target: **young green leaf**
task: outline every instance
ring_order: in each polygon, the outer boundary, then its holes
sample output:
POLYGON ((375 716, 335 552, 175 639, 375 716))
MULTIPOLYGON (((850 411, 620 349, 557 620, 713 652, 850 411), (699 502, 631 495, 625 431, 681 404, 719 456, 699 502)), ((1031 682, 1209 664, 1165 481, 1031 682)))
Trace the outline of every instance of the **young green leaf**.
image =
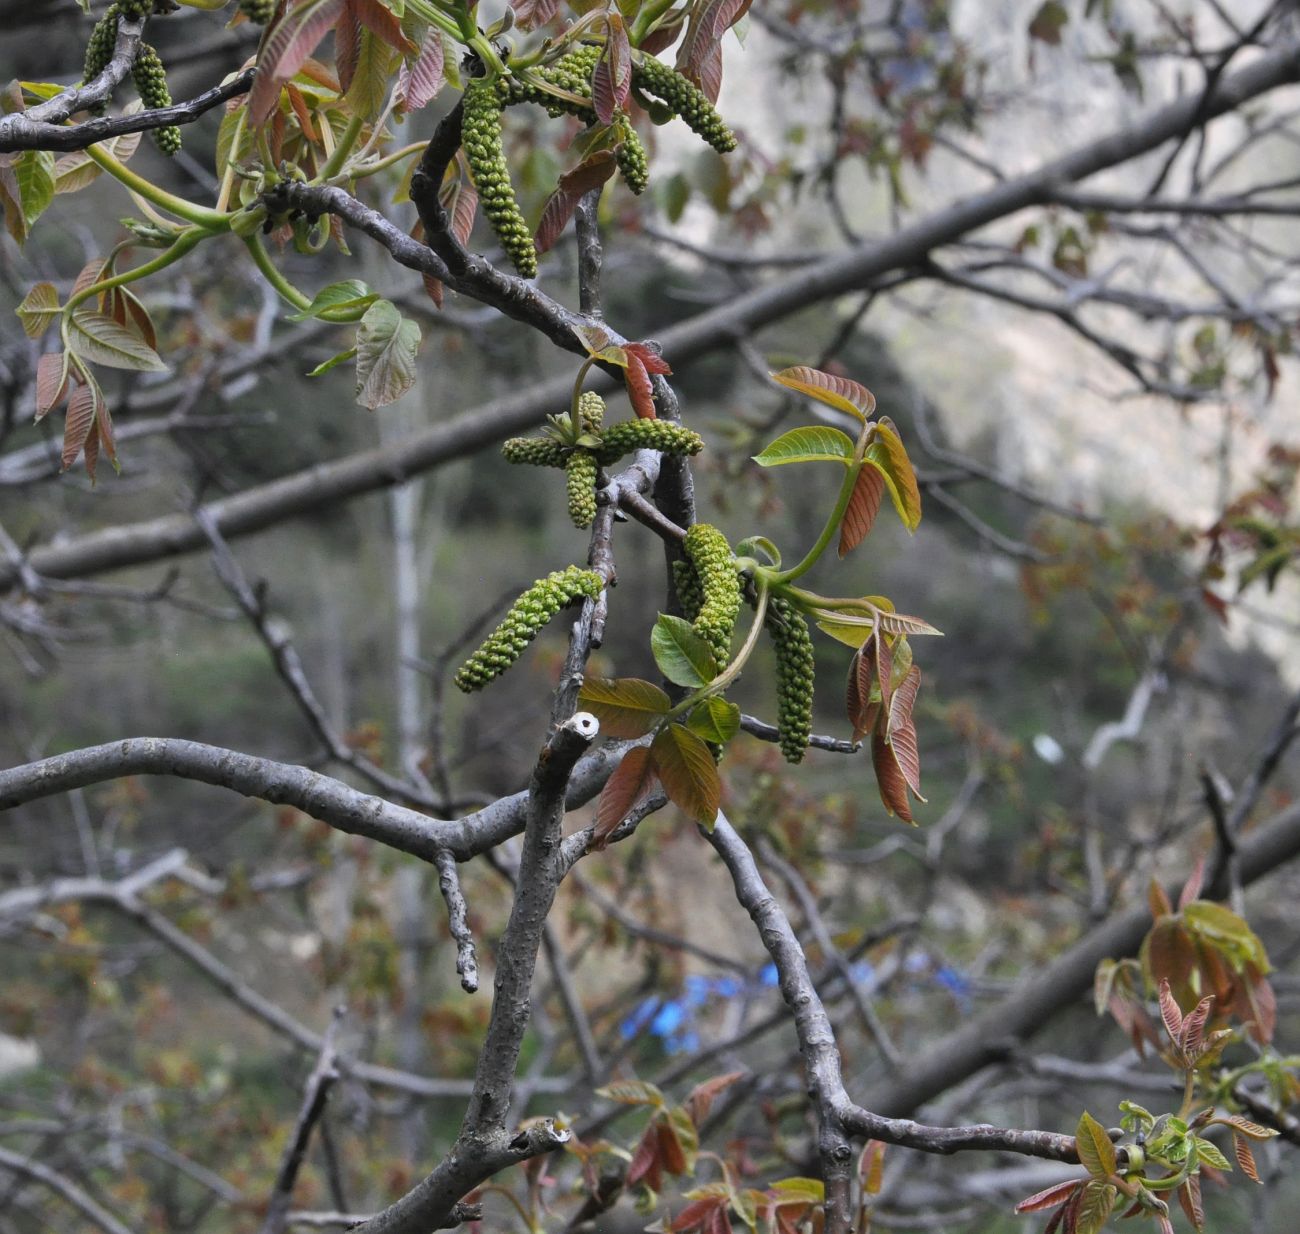
POLYGON ((1092 1179, 1084 1185, 1080 1202, 1075 1228, 1076 1234, 1097 1234, 1104 1226, 1113 1208, 1119 1190, 1113 1185, 1098 1179, 1092 1179))
POLYGON ((394 402, 414 385, 416 378, 416 356, 421 338, 418 324, 402 317, 391 301, 378 300, 368 308, 359 325, 357 333, 357 403, 372 410, 394 402))
POLYGON ((650 682, 633 678, 611 680, 599 678, 588 678, 579 692, 579 703, 598 717, 604 735, 622 739, 635 739, 649 732, 660 718, 670 710, 671 702, 663 690, 650 682))
POLYGON ((759 465, 765 467, 812 461, 836 461, 847 464, 853 461, 854 442, 843 431, 827 426, 808 426, 785 432, 752 459, 759 465))
POLYGON ((330 284, 319 291, 308 307, 287 316, 288 321, 301 321, 320 316, 323 312, 333 309, 353 309, 366 307, 378 300, 378 294, 372 291, 366 283, 356 278, 330 284))
POLYGON ((323 361, 305 375, 311 377, 319 376, 339 365, 353 360, 357 354, 357 349, 353 347, 345 350, 323 361))
POLYGON ((687 727, 707 742, 715 744, 726 744, 734 738, 740 729, 740 710, 738 706, 720 697, 713 696, 704 700, 692 710, 687 721, 687 727))
POLYGON ((647 1105, 657 1108, 663 1108, 666 1103, 662 1091, 650 1082, 634 1080, 615 1081, 596 1090, 597 1095, 618 1103, 630 1105, 647 1105))
POLYGON ((39 282, 33 285, 15 311, 19 317, 24 331, 29 338, 38 338, 52 325, 59 315, 60 307, 57 290, 51 282, 39 282))
POLYGON ((1117 1171, 1117 1159, 1114 1146, 1103 1127, 1086 1110, 1081 1117, 1076 1129, 1076 1148, 1082 1165, 1097 1179, 1107 1179, 1117 1171))
POLYGON ((654 767, 670 800, 694 820, 711 829, 716 819, 721 797, 721 782, 711 753, 701 738, 680 724, 669 725, 657 735, 651 746, 654 767))
POLYGON ((103 314, 92 311, 76 310, 68 323, 68 343, 70 348, 81 360, 109 367, 129 370, 167 372, 168 368, 155 351, 134 333, 103 314))
POLYGON ((717 666, 713 653, 708 644, 683 618, 661 613, 651 634, 651 646, 656 664, 668 681, 693 689, 704 686, 717 675, 717 666))

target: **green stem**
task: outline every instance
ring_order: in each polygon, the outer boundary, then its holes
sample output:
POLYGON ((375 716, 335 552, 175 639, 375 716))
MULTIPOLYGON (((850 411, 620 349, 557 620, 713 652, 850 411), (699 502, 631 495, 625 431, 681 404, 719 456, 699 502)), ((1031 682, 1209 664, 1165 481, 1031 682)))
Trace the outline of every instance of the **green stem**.
POLYGON ((676 0, 652 0, 643 5, 630 31, 630 40, 633 46, 638 46, 653 29, 654 25, 663 14, 673 6, 676 0))
POLYGON ((354 176, 358 179, 370 176, 386 169, 394 164, 411 155, 422 151, 427 147, 428 142, 416 142, 407 145, 396 151, 390 153, 375 161, 354 169, 354 176))
POLYGON ((361 115, 352 115, 334 150, 313 183, 327 183, 341 172, 361 133, 364 123, 361 115))
POLYGON ((115 287, 124 285, 149 276, 173 264, 211 234, 206 228, 195 226, 185 230, 178 235, 174 243, 152 260, 125 272, 102 280, 82 289, 69 299, 63 308, 64 315, 70 315, 75 308, 87 300, 115 287))
POLYGON ((834 508, 817 541, 799 563, 787 570, 773 575, 773 581, 777 583, 788 583, 802 576, 814 565, 828 546, 839 528, 853 494, 859 472, 863 463, 859 462, 846 466, 846 473, 834 508))
POLYGON ((724 692, 740 675, 755 647, 762 629, 770 593, 764 582, 759 579, 755 614, 744 643, 730 663, 719 675, 674 706, 664 717, 664 723, 670 722, 679 715, 689 711, 705 699, 724 692))
MULTIPOLYGON (((258 269, 282 299, 298 310, 306 310, 312 303, 311 298, 291 284, 273 263, 258 234, 242 238, 258 269)), ((359 321, 364 315, 365 309, 340 309, 325 310, 318 314, 318 319, 332 323, 347 324, 359 321)))
POLYGON ((596 356, 588 356, 582 363, 575 380, 570 409, 571 419, 576 434, 580 423, 579 406, 581 396, 583 392, 582 388, 587 374, 596 361, 596 356))
POLYGON ((133 172, 107 152, 93 145, 86 148, 85 152, 96 164, 126 187, 153 204, 196 226, 215 234, 228 230, 230 217, 222 212, 202 207, 169 193, 133 172))

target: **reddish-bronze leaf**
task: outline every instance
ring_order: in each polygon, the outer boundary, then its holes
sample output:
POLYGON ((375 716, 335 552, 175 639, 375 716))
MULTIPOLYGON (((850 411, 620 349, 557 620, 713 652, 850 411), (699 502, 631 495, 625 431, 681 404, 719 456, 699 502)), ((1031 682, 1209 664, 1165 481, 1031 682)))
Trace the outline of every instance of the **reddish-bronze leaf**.
MULTIPOLYGON (((891 736, 903 727, 911 722, 913 710, 921 681, 921 670, 914 663, 898 686, 888 704, 889 709, 888 732, 891 736)), ((884 672, 887 665, 884 653, 881 655, 882 697, 885 689, 883 682, 884 672)))
POLYGON ((69 298, 74 299, 83 291, 102 279, 108 272, 107 263, 101 259, 92 259, 82 269, 74 282, 69 298))
POLYGON ((284 86, 292 110, 304 135, 309 142, 315 143, 319 142, 315 124, 305 97, 300 89, 290 81, 284 86))
POLYGON ((647 1128, 633 1155, 626 1174, 626 1185, 630 1188, 644 1181, 654 1192, 662 1189, 662 1169, 659 1158, 659 1139, 656 1119, 647 1128))
POLYGON ((862 689, 860 681, 860 671, 863 659, 861 649, 854 653, 851 660, 847 678, 845 699, 847 716, 854 733, 853 740, 858 741, 863 733, 869 730, 862 727, 867 705, 867 696, 862 689))
POLYGON ((910 719, 888 737, 900 769, 913 795, 922 802, 926 801, 920 790, 920 774, 918 740, 914 723, 910 719))
POLYGON ((467 244, 474 224, 479 201, 477 191, 472 181, 467 176, 454 179, 441 190, 440 199, 451 220, 450 227, 451 234, 463 245, 467 244))
POLYGON ((94 432, 98 440, 98 444, 109 461, 116 467, 117 463, 117 456, 112 419, 107 403, 97 388, 95 427, 94 432))
POLYGON ((717 1096, 749 1073, 742 1071, 734 1071, 703 1081, 692 1089, 684 1104, 691 1118, 698 1126, 708 1115, 717 1096))
POLYGON ((96 402, 96 391, 92 385, 78 385, 71 394, 65 420, 65 429, 61 459, 62 470, 66 471, 75 461, 85 445, 95 422, 96 402))
POLYGON ((688 1164, 686 1153, 677 1136, 676 1130, 668 1117, 656 1116, 656 1122, 658 1129, 659 1154, 663 1167, 670 1173, 679 1176, 687 1172, 688 1164))
POLYGON ((549 251, 571 218, 584 194, 599 187, 613 175, 616 168, 616 156, 612 150, 601 150, 592 154, 560 178, 558 185, 546 203, 534 240, 538 253, 549 251))
POLYGON ((639 342, 631 342, 624 345, 624 351, 629 355, 634 355, 639 359, 650 374, 667 375, 672 373, 671 367, 660 353, 643 343, 639 342))
POLYGON ((1072 1179, 1048 1187, 1019 1202, 1014 1211, 1019 1214, 1041 1211, 1060 1205, 1070 1198, 1078 1187, 1082 1185, 1080 1180, 1072 1179))
POLYGON ((908 786, 893 749, 882 734, 875 732, 872 741, 872 760, 882 801, 889 815, 896 815, 905 822, 914 823, 908 800, 908 786))
POLYGON ((1150 882, 1148 889, 1148 900, 1153 919, 1158 921, 1161 917, 1172 915, 1173 909, 1167 895, 1160 883, 1153 877, 1150 882))
POLYGON ((1198 1232, 1204 1229, 1204 1213, 1201 1195, 1200 1178, 1195 1174, 1191 1174, 1177 1190, 1177 1198, 1189 1221, 1198 1232))
POLYGON ((856 382, 806 366, 796 366, 771 375, 772 379, 780 384, 854 416, 865 422, 875 410, 875 399, 870 390, 856 382))
POLYGON ((859 472, 847 507, 841 523, 838 556, 842 558, 864 540, 874 525, 886 487, 884 475, 875 466, 863 465, 859 472))
POLYGON ((1203 1033, 1215 1000, 1213 995, 1209 995, 1199 1001, 1196 1007, 1184 1018, 1179 1043, 1184 1054, 1189 1060, 1194 1060, 1203 1042, 1203 1033))
POLYGON ((1261 1182, 1251 1147, 1247 1139, 1234 1133, 1233 1138, 1235 1157, 1239 1166, 1249 1179, 1257 1183, 1261 1182))
POLYGON ((1264 1141, 1274 1138, 1280 1133, 1276 1130, 1259 1124, 1238 1115, 1229 1115, 1225 1121, 1233 1128, 1234 1133, 1239 1132, 1253 1140, 1264 1141))
POLYGON ((67 392, 69 378, 67 354, 63 352, 50 352, 42 355, 38 360, 35 386, 36 396, 36 406, 35 419, 39 421, 59 404, 67 392))
POLYGON ((1198 859, 1180 893, 1178 906, 1180 910, 1199 898, 1203 884, 1206 861, 1203 853, 1198 859))
POLYGON ((858 1173, 863 1192, 867 1195, 878 1195, 883 1185, 883 1162, 886 1146, 884 1142, 872 1139, 867 1141, 859 1160, 858 1173))
MULTIPOLYGON (((892 682, 894 665, 893 652, 886 637, 878 629, 871 641, 874 658, 874 669, 879 688, 881 707, 890 712, 890 724, 893 725, 893 687, 892 682)), ((916 690, 919 686, 919 679, 917 686, 912 688, 911 697, 907 703, 908 717, 915 699, 916 690)), ((906 678, 901 686, 907 686, 906 678)))
POLYGON ((399 73, 396 90, 402 111, 408 114, 421 110, 439 94, 444 83, 445 64, 442 32, 435 27, 430 27, 415 58, 404 63, 399 73))
POLYGON ((1160 978, 1158 997, 1162 1020, 1169 1036, 1176 1045, 1179 1041, 1183 1020, 1182 1013, 1170 990, 1170 981, 1166 978, 1160 978))
POLYGON ((88 477, 93 485, 96 475, 96 470, 99 453, 99 438, 97 425, 93 424, 87 435, 83 447, 83 462, 88 477))
POLYGON ((600 123, 607 125, 613 123, 616 114, 625 109, 630 94, 632 66, 630 46, 626 29, 620 14, 615 11, 609 11, 606 20, 607 35, 604 48, 594 70, 592 81, 592 103, 600 123))
POLYGON ((648 747, 636 747, 629 751, 606 783, 598 800, 595 824, 590 847, 597 852, 604 849, 610 836, 635 806, 653 791, 657 781, 648 747))
POLYGON ((335 26, 344 10, 344 0, 306 0, 294 7, 282 9, 264 36, 248 105, 250 120, 255 127, 264 124, 276 109, 282 84, 299 71, 328 32, 335 26))
MULTIPOLYGON (((1181 991, 1190 991, 1190 976, 1197 963, 1197 951, 1194 943, 1182 922, 1176 918, 1165 918, 1158 922, 1149 933, 1143 946, 1142 959, 1150 980, 1158 984, 1162 979, 1181 991)), ((1219 987, 1211 981, 1208 987, 1219 993, 1219 987)), ((1212 958, 1212 953, 1207 953, 1207 959, 1212 958)))
POLYGON ((362 37, 362 28, 360 20, 354 8, 349 3, 334 26, 334 52, 335 66, 342 91, 346 92, 351 88, 360 60, 362 37))
POLYGON ((690 24, 679 49, 676 64, 677 70, 696 83, 711 101, 716 103, 721 83, 721 39, 725 32, 748 11, 752 0, 708 0, 693 11, 690 24))
POLYGON ((526 31, 532 30, 552 20, 559 8, 559 0, 517 0, 513 6, 515 14, 515 25, 520 29, 526 31))
POLYGON ((415 55, 417 48, 404 33, 396 16, 378 0, 347 0, 349 11, 355 15, 362 25, 383 42, 406 55, 415 55))
POLYGON ((639 418, 653 420, 658 418, 653 397, 653 386, 645 365, 640 357, 629 352, 624 370, 625 385, 631 405, 639 418))

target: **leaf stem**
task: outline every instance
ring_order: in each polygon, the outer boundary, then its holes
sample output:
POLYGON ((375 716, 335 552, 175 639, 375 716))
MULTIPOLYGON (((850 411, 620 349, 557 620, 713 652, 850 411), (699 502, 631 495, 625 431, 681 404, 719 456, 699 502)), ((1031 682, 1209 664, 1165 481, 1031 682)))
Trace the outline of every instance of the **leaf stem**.
POLYGON ((170 246, 153 259, 128 271, 101 280, 79 291, 69 299, 63 308, 63 313, 68 316, 83 302, 108 290, 145 278, 173 264, 211 234, 205 227, 193 226, 181 232, 170 246))
POLYGON ((199 206, 167 192, 130 170, 116 158, 93 145, 86 148, 86 155, 111 176, 146 200, 188 222, 215 234, 229 230, 229 216, 222 212, 199 206))
MULTIPOLYGON (((298 310, 307 310, 313 300, 288 281, 274 264, 259 235, 255 234, 242 238, 259 270, 281 298, 298 310)), ((325 310, 315 315, 318 319, 332 323, 347 324, 360 321, 366 309, 350 309, 338 308, 325 310)))
POLYGON ((773 582, 779 584, 788 583, 800 577, 814 565, 828 546, 840 526, 853 494, 858 475, 863 465, 860 461, 846 465, 846 472, 834 507, 818 539, 802 560, 790 569, 771 575, 773 582))
POLYGON ((365 122, 359 114, 353 114, 337 144, 313 183, 327 183, 341 172, 359 137, 365 122))
POLYGON ((764 622, 770 592, 764 580, 758 579, 754 618, 742 646, 730 663, 718 676, 688 696, 671 709, 664 717, 665 724, 696 706, 705 699, 724 692, 739 676, 755 647, 764 622))

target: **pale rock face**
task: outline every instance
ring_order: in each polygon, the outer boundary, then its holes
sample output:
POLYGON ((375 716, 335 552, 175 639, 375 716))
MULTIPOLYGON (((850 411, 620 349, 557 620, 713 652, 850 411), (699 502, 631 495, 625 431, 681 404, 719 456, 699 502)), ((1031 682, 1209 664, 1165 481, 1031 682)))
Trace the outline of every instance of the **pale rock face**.
POLYGON ((34 1041, 15 1037, 0 1033, 0 1079, 35 1068, 41 1061, 40 1050, 34 1041))

